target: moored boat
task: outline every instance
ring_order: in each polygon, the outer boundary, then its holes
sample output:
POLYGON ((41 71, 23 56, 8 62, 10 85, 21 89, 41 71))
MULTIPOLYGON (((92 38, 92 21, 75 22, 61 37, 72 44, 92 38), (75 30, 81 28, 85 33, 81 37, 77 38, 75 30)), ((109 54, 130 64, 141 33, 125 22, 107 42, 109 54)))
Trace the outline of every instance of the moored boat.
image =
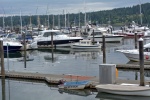
POLYGON ((4 40, 3 42, 3 46, 4 52, 9 51, 17 51, 21 50, 22 45, 23 46, 20 42, 11 40, 7 41, 9 40, 4 40))
POLYGON ((97 85, 96 88, 98 91, 99 92, 109 93, 114 94, 122 95, 126 95, 141 96, 150 96, 150 88, 149 87, 139 86, 134 85, 136 86, 132 85, 134 86, 128 85, 123 85, 109 84, 100 84, 102 85, 97 85))
POLYGON ((80 40, 79 43, 73 43, 71 44, 71 48, 76 49, 100 49, 101 48, 101 44, 99 44, 99 41, 97 44, 93 44, 91 40, 80 40))
POLYGON ((62 32, 59 31, 61 30, 43 30, 45 31, 40 31, 40 35, 35 38, 34 37, 34 41, 35 42, 31 43, 30 48, 34 49, 35 48, 49 47, 53 46, 51 44, 53 43, 54 46, 59 47, 63 47, 70 46, 70 43, 75 42, 80 42, 78 41, 84 39, 81 37, 73 37, 67 36, 67 35, 62 33, 62 32))
MULTIPOLYGON (((134 49, 130 50, 115 50, 122 53, 129 59, 129 60, 138 62, 139 60, 139 49, 134 49)), ((144 53, 144 63, 150 63, 150 43, 148 43, 144 45, 144 51, 143 49, 144 53)))
POLYGON ((88 39, 93 39, 94 36, 94 41, 97 42, 102 42, 103 40, 103 34, 105 37, 105 42, 110 43, 120 43, 122 40, 124 36, 122 35, 116 35, 108 33, 104 31, 98 29, 94 29, 94 33, 93 34, 93 30, 90 30, 88 34, 89 34, 88 39))
POLYGON ((60 87, 58 88, 71 89, 84 89, 89 82, 89 81, 84 80, 82 81, 75 81, 65 82, 57 87, 60 87))

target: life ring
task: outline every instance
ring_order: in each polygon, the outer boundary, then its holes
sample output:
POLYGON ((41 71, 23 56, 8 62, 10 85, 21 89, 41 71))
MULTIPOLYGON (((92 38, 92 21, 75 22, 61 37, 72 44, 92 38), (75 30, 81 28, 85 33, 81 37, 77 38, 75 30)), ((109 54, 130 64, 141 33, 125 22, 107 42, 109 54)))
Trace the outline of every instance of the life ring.
POLYGON ((148 60, 149 58, 148 54, 147 56, 146 54, 145 59, 148 60))

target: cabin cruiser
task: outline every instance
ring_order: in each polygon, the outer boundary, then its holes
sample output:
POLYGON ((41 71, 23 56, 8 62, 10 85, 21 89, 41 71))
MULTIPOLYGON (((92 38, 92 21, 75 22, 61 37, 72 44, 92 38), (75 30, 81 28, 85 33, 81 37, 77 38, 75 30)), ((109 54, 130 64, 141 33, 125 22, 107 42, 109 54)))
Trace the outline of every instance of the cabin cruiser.
POLYGON ((30 48, 33 49, 43 47, 51 47, 52 41, 53 39, 53 46, 58 47, 56 46, 63 47, 70 46, 70 43, 74 42, 78 42, 84 38, 80 37, 71 37, 67 35, 62 33, 62 32, 59 31, 61 30, 43 30, 45 31, 41 31, 39 32, 40 36, 39 34, 35 39, 34 37, 34 41, 35 42, 31 43, 30 48))
POLYGON ((96 28, 98 29, 93 29, 92 31, 92 29, 87 33, 89 34, 88 39, 93 39, 94 36, 94 41, 97 42, 102 42, 103 34, 105 37, 105 42, 112 43, 120 43, 122 40, 124 36, 122 35, 116 35, 108 33, 108 30, 103 28, 96 28))
POLYGON ((97 44, 93 43, 95 44, 91 43, 94 41, 90 40, 83 39, 82 41, 81 39, 79 43, 75 43, 71 44, 71 48, 76 49, 100 49, 101 47, 101 43, 100 45, 98 41, 97 44))
POLYGON ((132 23, 128 26, 121 27, 121 29, 119 30, 115 30, 114 29, 113 34, 117 34, 124 35, 126 37, 134 37, 136 32, 137 34, 137 36, 140 37, 144 36, 146 31, 150 29, 146 26, 137 25, 133 20, 132 23))
POLYGON ((14 40, 3 40, 3 46, 4 52, 9 51, 17 51, 22 50, 20 49, 24 46, 19 42, 14 40))
POLYGON ((17 40, 16 39, 16 35, 14 34, 5 34, 1 35, 1 36, 0 40, 3 41, 3 46, 4 52, 9 51, 17 51, 22 50, 20 49, 24 46, 17 40))
MULTIPOLYGON (((138 62, 139 60, 139 49, 133 49, 131 50, 117 50, 117 51, 122 53, 131 61, 133 61, 138 62)), ((143 49, 144 57, 144 63, 146 64, 150 63, 150 43, 148 43, 144 45, 144 51, 143 49)))

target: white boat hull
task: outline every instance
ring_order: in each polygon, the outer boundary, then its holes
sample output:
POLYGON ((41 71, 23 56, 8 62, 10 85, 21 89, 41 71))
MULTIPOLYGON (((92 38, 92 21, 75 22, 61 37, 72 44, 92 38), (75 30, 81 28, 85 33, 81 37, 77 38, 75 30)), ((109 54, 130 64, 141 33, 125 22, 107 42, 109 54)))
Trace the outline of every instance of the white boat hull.
MULTIPOLYGON (((133 50, 116 50, 123 53, 130 61, 134 61, 138 62, 139 60, 139 50, 137 49, 133 50)), ((150 52, 144 52, 144 63, 150 63, 150 52)))
POLYGON ((6 50, 11 51, 16 51, 21 50, 22 45, 23 46, 20 42, 16 41, 3 41, 3 47, 4 51, 8 51, 6 50))
POLYGON ((71 45, 71 48, 76 49, 100 49, 102 47, 99 45, 93 45, 87 46, 89 45, 85 46, 87 45, 71 45))
POLYGON ((132 95, 137 96, 150 96, 150 88, 149 87, 135 86, 126 86, 118 85, 108 84, 110 85, 107 84, 105 85, 97 85, 96 88, 98 91, 98 92, 102 92, 114 94, 123 95, 131 95, 134 96, 132 95))
MULTIPOLYGON (((105 36, 105 42, 112 43, 120 43, 122 41, 123 37, 124 36, 115 36, 111 35, 113 36, 105 36)), ((102 36, 95 36, 94 39, 94 41, 101 42, 103 41, 102 36)), ((90 39, 93 39, 93 37, 91 36, 87 37, 90 39)))

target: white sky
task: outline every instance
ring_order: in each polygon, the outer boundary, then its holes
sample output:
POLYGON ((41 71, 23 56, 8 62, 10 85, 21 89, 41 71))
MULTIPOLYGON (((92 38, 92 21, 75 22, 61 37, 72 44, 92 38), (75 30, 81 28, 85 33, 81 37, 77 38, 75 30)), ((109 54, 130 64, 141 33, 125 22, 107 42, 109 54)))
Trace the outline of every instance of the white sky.
POLYGON ((126 7, 127 7, 140 4, 141 1, 142 5, 144 3, 150 2, 150 0, 0 0, 0 15, 3 15, 5 12, 5 15, 18 15, 20 12, 21 10, 22 14, 22 15, 26 15, 45 14, 62 14, 64 9, 66 12, 71 13, 78 13, 79 11, 84 12, 86 12, 83 10, 86 10, 88 12, 92 11, 107 10, 115 8, 126 7))

